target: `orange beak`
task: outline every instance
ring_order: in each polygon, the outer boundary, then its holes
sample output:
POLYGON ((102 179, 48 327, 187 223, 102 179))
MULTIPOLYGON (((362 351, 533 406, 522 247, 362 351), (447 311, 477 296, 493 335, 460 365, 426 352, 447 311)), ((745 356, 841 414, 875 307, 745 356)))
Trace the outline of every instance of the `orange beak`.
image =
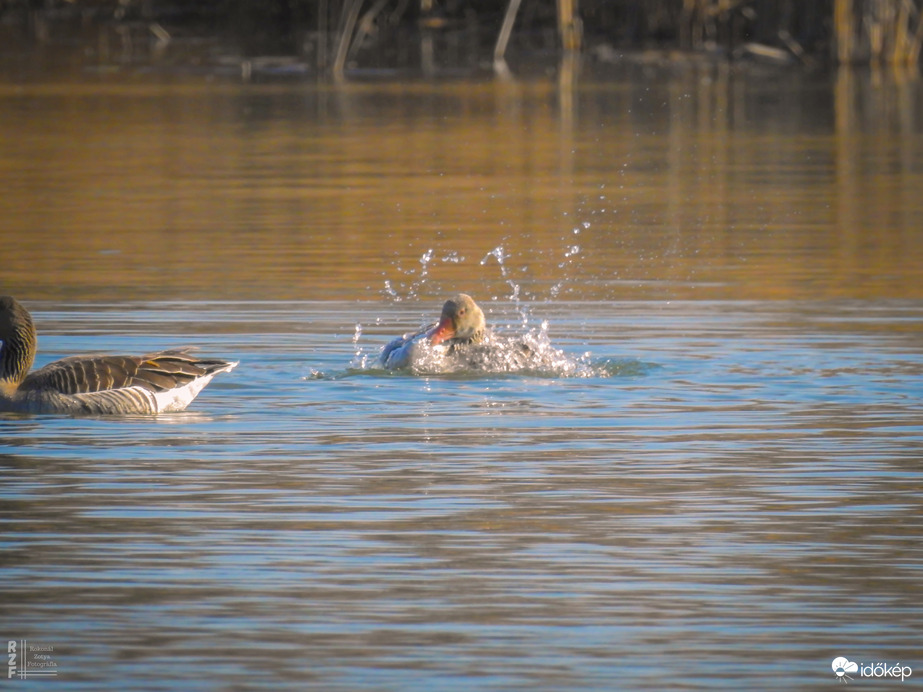
POLYGON ((431 344, 436 345, 454 337, 455 331, 451 317, 443 317, 433 331, 430 332, 429 336, 431 344))

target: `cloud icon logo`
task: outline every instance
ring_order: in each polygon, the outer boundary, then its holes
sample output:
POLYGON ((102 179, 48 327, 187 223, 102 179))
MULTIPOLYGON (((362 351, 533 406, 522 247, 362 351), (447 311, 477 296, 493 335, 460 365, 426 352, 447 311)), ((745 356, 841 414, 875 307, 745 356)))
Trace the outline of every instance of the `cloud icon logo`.
POLYGON ((833 660, 831 665, 834 673, 841 682, 847 682, 847 679, 852 679, 847 673, 856 673, 858 670, 858 664, 850 661, 844 657, 838 657, 833 660))

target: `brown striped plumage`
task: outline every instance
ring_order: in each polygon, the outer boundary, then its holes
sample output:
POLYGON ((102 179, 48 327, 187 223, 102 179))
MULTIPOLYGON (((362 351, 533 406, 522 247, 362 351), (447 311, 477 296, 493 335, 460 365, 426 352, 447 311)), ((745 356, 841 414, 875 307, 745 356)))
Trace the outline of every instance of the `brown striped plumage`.
POLYGON ((183 350, 166 351, 144 356, 79 356, 61 359, 29 374, 36 350, 36 336, 33 322, 27 310, 13 298, 3 295, 0 299, 0 410, 33 413, 152 413, 182 410, 217 373, 230 371, 237 363, 217 359, 199 358, 183 350))

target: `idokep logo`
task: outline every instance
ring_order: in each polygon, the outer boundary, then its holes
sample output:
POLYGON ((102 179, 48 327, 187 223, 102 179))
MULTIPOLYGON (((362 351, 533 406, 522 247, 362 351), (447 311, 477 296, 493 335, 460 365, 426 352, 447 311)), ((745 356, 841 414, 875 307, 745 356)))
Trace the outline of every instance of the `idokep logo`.
POLYGON ((832 662, 832 668, 838 680, 844 684, 853 679, 847 673, 856 673, 858 670, 858 664, 851 662, 844 657, 837 657, 832 662))
POLYGON ((854 679, 850 674, 858 674, 860 678, 893 679, 899 679, 903 681, 912 675, 912 669, 908 666, 903 666, 899 663, 893 664, 878 662, 869 664, 853 662, 844 657, 838 657, 832 660, 831 666, 838 681, 845 684, 854 679))

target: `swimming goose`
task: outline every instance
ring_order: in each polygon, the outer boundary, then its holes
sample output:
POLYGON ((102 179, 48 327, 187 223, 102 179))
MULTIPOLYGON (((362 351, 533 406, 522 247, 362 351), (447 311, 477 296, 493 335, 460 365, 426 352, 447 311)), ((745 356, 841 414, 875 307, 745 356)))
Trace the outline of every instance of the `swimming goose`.
POLYGON ((469 295, 461 293, 445 302, 438 322, 417 332, 406 334, 392 341, 383 348, 380 361, 385 368, 392 369, 404 368, 412 364, 415 352, 419 347, 420 341, 428 341, 430 345, 445 344, 448 353, 454 353, 460 346, 481 343, 489 336, 483 311, 469 295))
POLYGON ((35 356, 37 339, 33 321, 28 311, 12 297, 2 296, 0 300, 0 411, 28 413, 100 414, 145 414, 184 410, 216 374, 232 370, 238 363, 214 359, 197 358, 185 350, 170 350, 144 356, 117 356, 99 355, 70 357, 51 363, 29 374, 35 356))

